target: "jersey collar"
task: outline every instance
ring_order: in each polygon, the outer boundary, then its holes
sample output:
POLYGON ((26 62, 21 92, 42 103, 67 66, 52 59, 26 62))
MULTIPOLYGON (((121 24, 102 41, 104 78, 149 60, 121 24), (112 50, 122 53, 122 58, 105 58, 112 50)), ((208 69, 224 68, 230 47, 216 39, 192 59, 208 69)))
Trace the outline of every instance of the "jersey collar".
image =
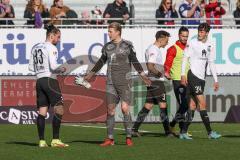
POLYGON ((186 46, 186 44, 182 44, 179 40, 177 42, 176 40, 176 45, 180 47, 180 48, 184 50, 186 46))

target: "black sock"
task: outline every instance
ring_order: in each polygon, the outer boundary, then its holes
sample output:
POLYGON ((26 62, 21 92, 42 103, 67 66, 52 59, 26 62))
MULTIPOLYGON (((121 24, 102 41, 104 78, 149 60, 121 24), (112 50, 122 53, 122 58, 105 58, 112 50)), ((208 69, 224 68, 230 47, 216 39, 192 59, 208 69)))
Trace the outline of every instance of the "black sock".
POLYGON ((179 121, 180 134, 181 132, 182 131, 184 126, 185 114, 179 114, 179 118, 178 123, 179 121))
POLYGON ((180 108, 176 113, 173 119, 170 123, 171 128, 172 127, 175 127, 176 123, 178 123, 181 119, 180 108))
POLYGON ((133 128, 132 128, 134 132, 138 132, 138 130, 143 121, 144 121, 150 110, 146 109, 148 108, 143 107, 142 109, 138 114, 138 116, 134 124, 133 128))
POLYGON ((169 121, 168 117, 167 113, 168 115, 167 110, 167 108, 160 108, 160 117, 162 121, 165 132, 166 135, 170 133, 169 125, 169 121))
POLYGON ((40 140, 44 140, 44 136, 45 126, 45 116, 38 114, 37 121, 37 125, 39 138, 40 140))
POLYGON ((170 125, 171 127, 175 127, 175 126, 177 122, 176 114, 175 116, 171 122, 170 121, 170 125))
POLYGON ((201 118, 203 122, 208 133, 209 135, 212 130, 210 124, 209 116, 208 115, 206 110, 201 110, 200 113, 201 118))
POLYGON ((59 139, 59 132, 61 123, 62 115, 56 114, 55 112, 55 114, 52 121, 53 136, 53 139, 59 139))
POLYGON ((186 117, 186 119, 183 124, 182 131, 179 133, 187 133, 189 127, 194 117, 195 110, 191 110, 189 109, 186 114, 187 114, 186 117))

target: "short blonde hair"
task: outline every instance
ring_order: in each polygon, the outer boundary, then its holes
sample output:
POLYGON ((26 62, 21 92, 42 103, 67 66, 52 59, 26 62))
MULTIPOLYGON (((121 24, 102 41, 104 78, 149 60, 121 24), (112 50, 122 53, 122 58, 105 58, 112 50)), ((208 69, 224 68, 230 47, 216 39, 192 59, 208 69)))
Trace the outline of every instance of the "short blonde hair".
POLYGON ((111 22, 113 23, 109 24, 108 28, 114 28, 115 30, 120 32, 120 36, 122 32, 122 27, 120 23, 116 22, 111 22))

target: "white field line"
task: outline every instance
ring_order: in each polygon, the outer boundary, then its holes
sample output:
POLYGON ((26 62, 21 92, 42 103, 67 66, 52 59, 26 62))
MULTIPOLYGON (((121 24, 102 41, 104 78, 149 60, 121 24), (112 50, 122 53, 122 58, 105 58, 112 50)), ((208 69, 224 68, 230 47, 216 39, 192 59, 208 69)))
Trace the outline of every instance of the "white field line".
MULTIPOLYGON (((68 126, 78 127, 89 128, 93 128, 102 129, 106 129, 106 128, 105 126, 101 126, 87 125, 70 124, 69 124, 63 124, 61 125, 68 126)), ((217 132, 222 133, 240 133, 240 130, 230 131, 225 130, 221 130, 217 132)), ((205 130, 189 130, 189 133, 199 133, 206 132, 205 130)), ((145 133, 154 132, 156 131, 139 130, 139 132, 145 133)), ((123 130, 123 131, 126 129, 122 128, 113 128, 116 130, 123 130)))
MULTIPOLYGON (((105 126, 101 126, 87 125, 83 125, 69 124, 64 124, 62 125, 69 126, 77 127, 90 128, 105 129, 107 128, 105 126)), ((147 133, 152 131, 140 130, 138 131, 140 132, 147 133)), ((113 128, 116 130, 124 130, 126 129, 120 128, 113 128)))

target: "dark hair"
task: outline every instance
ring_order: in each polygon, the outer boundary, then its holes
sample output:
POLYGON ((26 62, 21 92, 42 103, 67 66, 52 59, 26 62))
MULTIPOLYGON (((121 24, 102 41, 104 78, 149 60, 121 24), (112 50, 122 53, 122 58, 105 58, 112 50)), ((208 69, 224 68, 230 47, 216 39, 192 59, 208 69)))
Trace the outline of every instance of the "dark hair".
POLYGON ((179 36, 182 32, 189 32, 188 28, 184 26, 182 26, 179 30, 179 34, 178 32, 179 36))
MULTIPOLYGON (((25 10, 32 12, 30 13, 35 13, 34 7, 35 3, 34 5, 34 0, 29 0, 26 6, 25 10)), ((41 3, 39 7, 40 13, 41 13, 46 9, 41 0, 41 3)))
POLYGON ((160 38, 170 37, 170 34, 167 32, 163 30, 160 30, 159 32, 158 30, 155 36, 156 40, 160 38))
POLYGON ((54 0, 52 6, 50 7, 56 7, 56 3, 60 0, 54 0))
MULTIPOLYGON (((163 7, 165 4, 167 0, 162 0, 159 6, 159 10, 161 11, 165 11, 164 7, 163 7)), ((172 5, 171 5, 169 10, 172 10, 172 5)), ((172 0, 171 1, 172 3, 172 0)))
POLYGON ((120 36, 122 32, 122 27, 120 23, 116 22, 111 22, 113 23, 109 24, 108 28, 114 28, 115 30, 120 32, 120 36))
POLYGON ((48 25, 45 25, 44 28, 45 29, 47 30, 46 35, 48 38, 49 34, 53 33, 54 34, 58 34, 56 33, 60 32, 60 30, 52 24, 48 25))
POLYGON ((207 32, 209 32, 211 27, 210 26, 208 23, 201 23, 198 27, 198 31, 203 30, 207 32))

